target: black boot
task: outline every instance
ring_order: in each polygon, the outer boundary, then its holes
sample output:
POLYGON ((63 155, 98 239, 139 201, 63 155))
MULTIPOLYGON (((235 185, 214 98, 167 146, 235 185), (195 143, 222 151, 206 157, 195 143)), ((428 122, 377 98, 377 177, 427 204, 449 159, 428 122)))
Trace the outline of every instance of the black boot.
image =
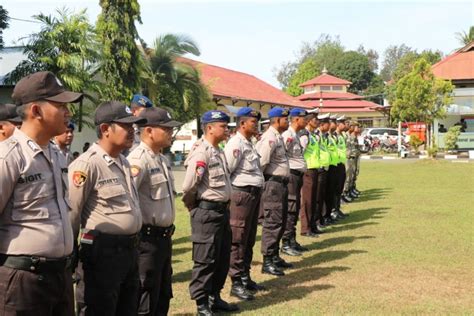
POLYGON ((209 305, 212 311, 215 312, 219 311, 230 312, 238 311, 240 309, 239 308, 236 304, 232 304, 225 301, 220 297, 220 293, 215 293, 217 294, 210 295, 209 298, 209 305))
POLYGON ((290 256, 300 256, 302 255, 301 252, 300 252, 292 247, 289 240, 284 240, 283 242, 282 251, 281 249, 282 253, 283 253, 290 256))
POLYGON ((353 199, 347 194, 345 194, 342 196, 342 200, 345 202, 349 203, 353 201, 353 199))
POLYGON ((232 296, 234 296, 242 300, 246 300, 249 301, 254 299, 254 298, 253 294, 249 292, 243 284, 240 278, 233 278, 232 280, 232 284, 230 294, 232 296))
POLYGON ((300 252, 304 252, 309 251, 309 249, 300 245, 296 240, 296 238, 294 235, 290 240, 290 244, 292 247, 293 248, 300 252))
POLYGON ((287 262, 283 259, 277 254, 278 255, 273 256, 273 262, 277 267, 282 268, 292 268, 293 266, 293 264, 287 262))
POLYGON ((277 266, 273 261, 273 257, 271 256, 264 256, 263 260, 262 269, 262 273, 264 273, 279 276, 283 276, 284 274, 284 272, 280 270, 277 266))
POLYGON ((251 279, 250 274, 251 273, 247 272, 242 275, 241 280, 244 287, 248 290, 256 292, 259 291, 263 291, 267 289, 264 286, 260 285, 251 279))
POLYGON ((197 306, 197 314, 195 315, 202 316, 212 316, 214 315, 209 305, 208 300, 209 299, 202 299, 196 302, 197 306))

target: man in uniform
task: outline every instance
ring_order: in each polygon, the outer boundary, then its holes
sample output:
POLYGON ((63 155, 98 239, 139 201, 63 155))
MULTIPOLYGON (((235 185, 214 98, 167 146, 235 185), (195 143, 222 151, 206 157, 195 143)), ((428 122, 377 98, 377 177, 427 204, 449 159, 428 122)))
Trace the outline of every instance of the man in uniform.
MULTIPOLYGON (((143 95, 139 94, 135 94, 132 98, 130 106, 131 113, 135 116, 139 116, 139 115, 144 109, 148 108, 153 107, 153 104, 150 99, 143 95)), ((140 134, 140 128, 136 125, 134 125, 134 139, 132 147, 129 149, 124 150, 123 155, 126 156, 134 149, 139 145, 141 141, 140 134)))
POLYGON ((354 176, 355 168, 356 149, 356 145, 357 140, 354 134, 355 125, 353 121, 349 121, 349 128, 346 133, 347 133, 347 154, 346 175, 346 179, 343 191, 342 200, 346 202, 351 202, 353 198, 357 197, 355 193, 352 190, 352 184, 354 176))
POLYGON ((261 199, 261 208, 263 214, 261 250, 263 257, 262 273, 266 273, 278 276, 285 275, 281 268, 293 267, 279 256, 279 245, 286 225, 288 205, 288 199, 289 165, 284 143, 281 135, 288 127, 288 110, 279 107, 275 107, 268 112, 270 123, 270 127, 262 135, 256 146, 257 151, 260 156, 260 164, 265 178, 265 182, 261 199))
POLYGON ((320 145, 320 138, 316 133, 318 125, 319 127, 318 110, 316 109, 314 110, 308 111, 307 123, 306 128, 301 130, 299 134, 304 157, 307 167, 307 169, 303 177, 303 184, 301 192, 302 198, 302 205, 300 210, 301 228, 301 235, 308 237, 317 237, 316 217, 317 207, 318 171, 320 167, 319 159, 320 145))
POLYGON ((261 117, 259 112, 249 107, 241 107, 237 113, 237 133, 227 143, 224 151, 229 168, 233 188, 230 206, 230 222, 232 233, 232 242, 229 275, 232 281, 231 295, 235 296, 243 300, 252 300, 255 296, 250 292, 264 289, 251 279, 250 270, 253 254, 253 248, 256 237, 260 198, 264 180, 260 167, 258 154, 250 139, 258 134, 258 122, 261 117))
POLYGON ((65 132, 55 137, 54 138, 52 142, 64 157, 65 161, 66 159, 68 166, 74 159, 70 150, 70 147, 74 138, 74 131, 75 127, 73 123, 69 123, 65 132))
POLYGON ((341 207, 341 202, 342 194, 346 177, 346 166, 347 156, 346 149, 346 137, 344 133, 346 128, 345 120, 346 121, 344 114, 341 116, 337 117, 336 122, 337 125, 335 134, 336 146, 338 157, 338 163, 336 167, 336 185, 334 215, 336 218, 341 219, 345 218, 347 215, 342 212, 341 207))
POLYGON ((330 127, 329 113, 319 115, 318 117, 320 124, 315 133, 319 140, 319 159, 318 180, 316 198, 316 213, 313 222, 316 222, 317 229, 321 231, 323 230, 320 228, 324 228, 331 223, 326 220, 329 216, 327 208, 325 208, 328 192, 328 172, 330 167, 331 159, 328 143, 328 134, 330 127))
POLYGON ((360 165, 360 157, 361 155, 360 146, 358 142, 358 137, 361 134, 362 130, 359 124, 356 121, 354 130, 355 144, 356 144, 355 149, 355 157, 356 155, 355 161, 356 161, 355 165, 355 169, 354 173, 353 182, 351 186, 353 191, 358 195, 361 193, 358 189, 357 191, 356 182, 359 173, 360 165))
POLYGON ((282 239, 282 253, 292 256, 300 256, 302 251, 308 250, 296 242, 296 227, 301 205, 301 189, 303 185, 303 176, 307 168, 305 160, 303 156, 303 150, 298 133, 306 127, 307 123, 307 111, 295 108, 289 112, 291 123, 288 129, 281 134, 284 142, 289 162, 290 171, 288 189, 288 215, 282 239))
POLYGON ((171 146, 173 128, 180 126, 179 122, 172 120, 171 115, 164 109, 153 107, 143 109, 138 116, 148 121, 141 129, 141 143, 131 152, 127 158, 131 166, 132 175, 139 194, 140 208, 142 213, 143 223, 140 240, 138 261, 141 285, 140 290, 139 315, 167 315, 172 294, 172 285, 171 281, 172 273, 172 235, 174 231, 175 210, 174 199, 174 180, 172 175, 170 162, 159 152, 165 148, 171 146))
POLYGON ((329 130, 327 133, 327 146, 330 157, 330 163, 327 176, 327 189, 325 203, 326 208, 326 212, 324 216, 326 224, 333 224, 338 219, 334 212, 336 205, 336 195, 338 179, 337 176, 337 166, 339 163, 339 157, 337 149, 337 142, 336 133, 337 121, 336 123, 337 116, 334 114, 329 116, 330 123, 329 130))
POLYGON ((111 101, 100 104, 96 110, 94 120, 99 140, 69 166, 69 195, 71 203, 71 220, 75 236, 80 235, 80 262, 76 272, 79 281, 76 290, 76 298, 80 315, 133 315, 137 313, 139 292, 139 278, 137 260, 138 235, 142 225, 142 218, 138 201, 138 193, 132 177, 129 163, 120 152, 131 147, 133 142, 133 124, 146 123, 145 119, 133 116, 128 106, 118 101, 111 101))
POLYGON ((204 113, 200 120, 204 134, 198 144, 192 148, 185 162, 186 172, 183 184, 183 202, 190 211, 193 248, 192 256, 194 263, 192 271, 191 282, 189 287, 191 299, 196 301, 198 315, 213 315, 213 311, 235 311, 239 309, 236 305, 225 302, 220 296, 229 268, 231 243, 232 235, 229 220, 229 202, 232 192, 230 175, 224 154, 219 147, 219 143, 227 138, 229 117, 221 111, 214 110, 204 113))
POLYGON ((50 72, 37 72, 22 78, 15 86, 12 97, 17 106, 23 122, 21 129, 16 129, 10 138, 0 144, 0 315, 74 315, 74 305, 71 267, 73 247, 73 234, 69 219, 69 208, 66 195, 67 189, 62 176, 63 171, 67 169, 67 165, 58 151, 49 144, 51 138, 64 132, 70 117, 67 103, 77 102, 83 94, 66 91, 55 75, 50 72))
POLYGON ((5 140, 12 136, 16 126, 21 126, 21 119, 18 115, 16 111, 16 106, 13 104, 0 104, 0 142, 5 140))

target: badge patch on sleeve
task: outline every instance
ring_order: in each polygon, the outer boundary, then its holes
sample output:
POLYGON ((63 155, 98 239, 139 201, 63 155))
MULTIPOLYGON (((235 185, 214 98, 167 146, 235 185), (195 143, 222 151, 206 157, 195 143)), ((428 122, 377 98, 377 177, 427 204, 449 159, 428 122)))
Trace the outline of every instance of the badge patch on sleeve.
POLYGON ((272 147, 273 147, 274 143, 276 143, 272 140, 269 140, 269 146, 272 147))
POLYGON ((240 153, 240 150, 239 149, 234 149, 233 152, 234 159, 235 158, 239 157, 240 153))
POLYGON ((293 138, 292 137, 288 137, 286 141, 287 143, 288 144, 292 142, 293 140, 293 138))
POLYGON ((130 168, 132 177, 135 177, 139 175, 141 169, 139 169, 141 168, 135 165, 132 165, 130 168))
POLYGON ((73 184, 77 187, 81 187, 86 182, 87 176, 84 172, 80 171, 74 171, 72 178, 73 180, 73 184))
POLYGON ((202 161, 197 161, 196 164, 196 174, 200 177, 202 177, 204 175, 206 168, 206 163, 202 161))

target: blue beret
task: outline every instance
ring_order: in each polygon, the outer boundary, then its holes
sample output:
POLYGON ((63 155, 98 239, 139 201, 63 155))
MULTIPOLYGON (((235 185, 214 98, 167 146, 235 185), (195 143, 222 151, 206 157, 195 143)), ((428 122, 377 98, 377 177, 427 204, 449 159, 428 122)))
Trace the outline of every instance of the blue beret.
POLYGON ((132 99, 131 102, 132 104, 136 104, 143 107, 150 108, 148 107, 153 107, 153 104, 150 99, 145 96, 139 94, 135 94, 132 99))
POLYGON ((305 110, 297 108, 295 108, 290 110, 289 115, 292 117, 303 117, 307 116, 308 113, 305 110))
POLYGON ((268 117, 270 118, 279 117, 286 117, 289 115, 289 111, 286 109, 279 107, 274 107, 276 108, 272 108, 268 113, 268 117))
POLYGON ((208 111, 203 114, 201 118, 201 123, 204 124, 215 122, 225 122, 229 123, 230 121, 230 117, 225 113, 221 111, 213 110, 212 111, 208 111))
POLYGON ((261 114, 256 110, 250 107, 241 107, 236 114, 237 117, 254 117, 258 119, 256 120, 260 120, 261 116, 261 114))

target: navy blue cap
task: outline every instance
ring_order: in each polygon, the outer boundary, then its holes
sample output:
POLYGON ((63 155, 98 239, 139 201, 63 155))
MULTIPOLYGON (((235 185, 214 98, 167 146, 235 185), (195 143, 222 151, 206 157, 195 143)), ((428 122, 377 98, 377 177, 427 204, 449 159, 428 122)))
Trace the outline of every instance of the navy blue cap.
POLYGON ((131 102, 132 104, 136 104, 138 105, 146 108, 153 107, 153 104, 149 98, 140 94, 135 94, 132 99, 131 102))
POLYGON ((254 117, 258 119, 256 120, 260 120, 261 116, 260 112, 250 107, 241 107, 236 114, 237 117, 254 117))
POLYGON ((295 108, 290 110, 289 115, 292 117, 304 117, 308 115, 307 111, 304 110, 299 108, 295 108))
POLYGON ((75 124, 72 122, 70 122, 67 126, 68 129, 72 129, 74 132, 75 128, 75 124))
POLYGON ((289 111, 286 109, 279 107, 274 107, 268 112, 268 116, 269 118, 282 117, 286 117, 289 115, 289 111))
POLYGON ((16 106, 13 104, 0 104, 0 121, 8 121, 16 123, 21 123, 22 121, 20 117, 18 115, 16 111, 16 106))
POLYGON ((203 114, 201 118, 201 124, 206 124, 214 122, 225 122, 229 123, 230 121, 230 117, 225 113, 221 111, 215 110, 211 110, 213 111, 208 111, 203 114))

